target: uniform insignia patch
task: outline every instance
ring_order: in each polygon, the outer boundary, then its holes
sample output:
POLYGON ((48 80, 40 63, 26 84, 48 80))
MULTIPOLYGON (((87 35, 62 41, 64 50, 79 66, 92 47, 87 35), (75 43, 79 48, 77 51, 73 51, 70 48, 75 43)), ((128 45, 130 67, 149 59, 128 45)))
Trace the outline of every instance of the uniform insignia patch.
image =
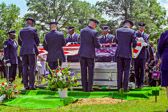
POLYGON ((7 48, 7 45, 4 45, 4 48, 7 48))

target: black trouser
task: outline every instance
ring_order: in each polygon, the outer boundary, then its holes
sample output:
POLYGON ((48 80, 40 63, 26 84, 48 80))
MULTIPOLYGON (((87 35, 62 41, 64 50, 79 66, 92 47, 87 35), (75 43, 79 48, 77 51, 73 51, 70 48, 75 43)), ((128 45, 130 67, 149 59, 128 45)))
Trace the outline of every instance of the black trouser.
POLYGON ((19 78, 23 77, 23 69, 22 65, 20 65, 18 66, 19 74, 19 78))
POLYGON ((79 62, 79 56, 67 56, 67 61, 70 62, 79 62))
POLYGON ((144 85, 144 79, 145 71, 145 67, 146 59, 136 58, 138 59, 134 59, 134 66, 135 72, 136 82, 136 86, 140 86, 139 87, 144 85))
POLYGON ((34 87, 35 79, 35 75, 36 61, 36 55, 35 54, 31 54, 29 55, 24 55, 22 56, 23 70, 23 81, 24 87, 29 87, 27 86, 34 87), (29 77, 29 82, 28 79, 28 75, 29 77))
POLYGON ((126 92, 128 88, 129 74, 130 69, 130 65, 131 59, 127 58, 117 57, 117 73, 118 71, 117 79, 117 83, 118 91, 121 90, 119 89, 124 87, 124 92, 126 92), (123 72, 124 74, 124 83, 123 80, 123 72))
POLYGON ((1 78, 6 78, 6 71, 5 66, 1 66, 0 70, 1 74, 1 78))
POLYGON ((112 61, 112 57, 98 57, 96 62, 111 62, 112 61))
POLYGON ((12 65, 8 68, 9 67, 6 67, 6 71, 7 75, 6 78, 10 78, 8 79, 11 83, 12 82, 14 81, 16 76, 17 64, 10 64, 12 65), (8 69, 9 69, 9 70, 8 71, 8 69))
MULTIPOLYGON (((58 68, 58 62, 48 62, 48 66, 51 68, 49 69, 54 70, 58 68)), ((59 65, 61 68, 62 62, 62 61, 59 61, 59 65)), ((50 72, 51 75, 51 70, 50 72)))
POLYGON ((91 91, 92 89, 93 82, 94 70, 94 58, 90 58, 80 57, 80 61, 81 71, 81 77, 82 81, 83 91, 91 91), (88 69, 88 73, 89 73, 87 77, 87 67, 88 69))

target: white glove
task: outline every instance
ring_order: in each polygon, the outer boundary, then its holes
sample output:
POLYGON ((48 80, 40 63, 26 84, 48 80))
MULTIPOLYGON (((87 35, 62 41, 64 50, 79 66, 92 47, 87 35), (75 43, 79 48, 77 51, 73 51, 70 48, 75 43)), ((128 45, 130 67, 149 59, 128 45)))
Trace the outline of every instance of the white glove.
POLYGON ((142 46, 147 46, 147 43, 146 42, 142 42, 142 46))
POLYGON ((40 61, 37 61, 37 67, 40 67, 41 69, 42 66, 40 61))
POLYGON ((65 45, 68 46, 72 44, 69 42, 65 45))
POLYGON ((12 65, 9 63, 5 64, 9 67, 12 65))
POLYGON ((141 37, 136 39, 138 40, 136 41, 143 42, 144 42, 144 39, 141 37))

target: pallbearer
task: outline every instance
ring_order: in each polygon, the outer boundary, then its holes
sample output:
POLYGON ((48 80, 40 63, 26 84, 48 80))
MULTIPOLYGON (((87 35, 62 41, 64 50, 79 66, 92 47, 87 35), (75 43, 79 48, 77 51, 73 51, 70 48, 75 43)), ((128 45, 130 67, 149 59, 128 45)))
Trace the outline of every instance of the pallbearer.
MULTIPOLYGON (((134 59, 135 76, 136 78, 136 88, 142 88, 144 84, 145 67, 147 56, 147 47, 144 46, 141 51, 137 58, 134 59)), ((143 38, 146 43, 150 43, 148 41, 149 35, 144 32, 145 28, 146 23, 145 25, 145 23, 139 23, 138 26, 139 30, 137 31, 136 32, 136 39, 138 40, 139 38, 143 38)))
POLYGON ((7 72, 6 70, 7 76, 7 80, 10 80, 8 81, 13 82, 15 80, 17 67, 18 62, 17 55, 18 45, 15 39, 15 31, 11 31, 9 32, 8 32, 10 39, 6 40, 4 43, 4 55, 6 63, 7 69, 6 67, 7 72))
MULTIPOLYGON (((67 46, 69 44, 79 44, 79 40, 80 42, 79 38, 79 34, 75 32, 75 27, 73 26, 68 26, 67 29, 69 34, 66 38, 66 42, 67 46)), ((68 56, 67 59, 68 62, 79 62, 79 56, 68 56)))
MULTIPOLYGON (((109 27, 107 26, 103 26, 101 27, 102 31, 102 36, 99 37, 99 40, 101 44, 104 43, 116 43, 115 36, 108 33, 108 31, 109 27)), ((111 62, 112 61, 112 57, 98 57, 97 62, 111 62)), ((104 46, 107 47, 111 47, 109 46, 104 46)))
POLYGON ((135 35, 135 31, 130 28, 133 26, 133 22, 129 20, 125 20, 123 23, 124 26, 123 27, 116 30, 116 41, 118 45, 116 52, 116 55, 115 53, 117 60, 117 71, 118 75, 117 80, 118 91, 121 89, 119 88, 124 88, 124 92, 126 92, 128 88, 128 82, 129 76, 130 64, 132 57, 132 52, 131 48, 133 44, 133 47, 136 47, 137 44, 135 35))
POLYGON ((35 73, 36 63, 37 55, 39 54, 37 46, 38 46, 40 42, 37 29, 34 27, 35 23, 35 20, 31 18, 27 18, 26 21, 26 28, 25 26, 22 30, 21 29, 19 33, 18 44, 21 46, 20 55, 22 57, 23 69, 23 83, 25 88, 23 89, 25 90, 29 90, 27 89, 34 90, 36 89, 34 84, 35 82, 35 73))
POLYGON ((101 43, 115 43, 116 42, 115 37, 115 36, 108 33, 109 27, 107 26, 103 26, 101 27, 102 31, 102 36, 99 37, 100 44, 101 43))
POLYGON ((57 28, 57 26, 58 22, 52 22, 48 23, 50 24, 50 29, 51 31, 45 35, 44 41, 43 42, 43 46, 46 51, 48 51, 47 60, 49 66, 51 70, 55 70, 58 66, 58 58, 59 60, 60 67, 62 65, 62 61, 66 60, 65 59, 64 52, 62 47, 65 46, 65 42, 64 35, 63 33, 57 31, 58 26, 57 28))
POLYGON ((100 48, 100 45, 98 39, 98 32, 94 30, 99 22, 98 21, 94 19, 90 19, 89 27, 88 25, 86 28, 82 29, 80 34, 80 38, 81 42, 80 40, 81 45, 79 51, 80 60, 81 70, 81 75, 82 81, 83 91, 87 91, 89 92, 93 91, 92 88, 93 83, 94 65, 94 58, 96 57, 95 52, 95 48, 100 48), (87 75, 88 72, 88 77, 87 75))
POLYGON ((66 45, 68 42, 72 43, 70 42, 74 42, 78 43, 79 41, 79 34, 75 32, 75 27, 73 26, 69 26, 67 27, 68 33, 70 35, 67 35, 66 40, 66 45))

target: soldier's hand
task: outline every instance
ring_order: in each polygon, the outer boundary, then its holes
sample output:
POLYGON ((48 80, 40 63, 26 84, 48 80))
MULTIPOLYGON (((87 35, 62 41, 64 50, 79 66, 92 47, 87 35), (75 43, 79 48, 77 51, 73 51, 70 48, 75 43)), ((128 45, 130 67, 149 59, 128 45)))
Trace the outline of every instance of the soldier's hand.
POLYGON ((68 46, 72 44, 69 42, 65 45, 68 46))

